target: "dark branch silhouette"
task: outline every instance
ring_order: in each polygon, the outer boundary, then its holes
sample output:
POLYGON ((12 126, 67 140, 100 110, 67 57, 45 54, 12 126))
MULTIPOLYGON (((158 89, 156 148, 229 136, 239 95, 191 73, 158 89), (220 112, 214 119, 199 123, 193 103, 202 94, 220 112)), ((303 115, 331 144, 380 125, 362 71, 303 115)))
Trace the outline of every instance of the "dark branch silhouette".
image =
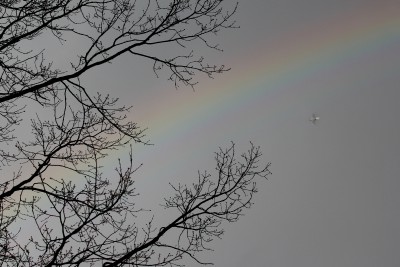
POLYGON ((102 174, 102 164, 111 152, 136 143, 148 144, 143 129, 126 118, 132 108, 120 105, 113 92, 104 96, 84 84, 83 74, 122 56, 141 57, 153 62, 153 71, 157 74, 165 70, 174 85, 195 86, 194 76, 200 72, 209 76, 229 70, 222 66, 209 65, 192 50, 192 44, 199 41, 209 48, 219 50, 218 45, 209 42, 209 36, 223 29, 236 28, 232 19, 236 6, 226 11, 222 0, 151 0, 145 1, 123 0, 73 0, 33 1, 7 0, 0 2, 0 160, 0 266, 181 266, 182 259, 189 258, 199 263, 208 264, 200 259, 201 252, 210 249, 209 242, 223 234, 223 222, 235 222, 243 213, 243 209, 251 207, 253 195, 256 191, 255 178, 269 176, 268 166, 257 166, 261 156, 260 149, 252 144, 246 154, 236 157, 234 143, 226 149, 220 149, 215 155, 216 164, 215 173, 201 172, 192 186, 180 185, 173 186, 175 195, 165 200, 164 207, 177 212, 174 220, 158 228, 151 219, 143 229, 134 223, 136 217, 145 211, 134 205, 139 194, 135 193, 133 176, 140 166, 134 166, 132 148, 127 163, 119 162, 113 176, 102 174), (72 40, 82 45, 62 67, 56 67, 48 51, 36 43, 56 39, 62 46, 72 40), (160 47, 180 48, 179 54, 163 53, 160 47))

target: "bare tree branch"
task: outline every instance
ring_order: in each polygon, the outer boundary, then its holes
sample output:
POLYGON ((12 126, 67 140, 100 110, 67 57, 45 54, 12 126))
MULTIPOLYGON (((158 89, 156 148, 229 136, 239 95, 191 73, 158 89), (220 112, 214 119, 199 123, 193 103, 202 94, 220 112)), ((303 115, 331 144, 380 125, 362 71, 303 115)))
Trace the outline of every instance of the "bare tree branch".
POLYGON ((138 215, 148 212, 134 205, 138 196, 134 187, 134 175, 140 166, 133 166, 132 143, 148 144, 143 130, 127 118, 132 108, 120 105, 115 93, 101 94, 84 83, 83 74, 122 56, 139 57, 153 62, 153 71, 158 75, 164 68, 175 85, 194 86, 194 75, 201 73, 209 76, 229 70, 222 66, 209 65, 201 56, 197 56, 193 43, 201 43, 207 48, 220 50, 217 44, 210 42, 209 36, 216 34, 222 29, 236 28, 233 19, 236 6, 227 11, 222 0, 115 0, 38 0, 32 1, 8 0, 0 2, 0 160, 2 171, 0 182, 0 266, 182 266, 182 260, 187 258, 202 264, 210 264, 200 259, 201 253, 211 249, 209 243, 223 234, 223 222, 236 222, 245 209, 251 207, 253 195, 257 191, 255 181, 256 177, 268 177, 269 165, 258 167, 261 151, 252 144, 246 154, 236 157, 234 143, 226 149, 221 149, 215 155, 216 165, 214 173, 200 173, 192 186, 180 185, 172 186, 176 194, 165 200, 164 207, 177 215, 170 223, 149 221, 144 228, 134 223, 138 215), (55 39, 61 47, 76 39, 81 45, 67 62, 55 62, 46 48, 36 43, 55 39), (114 174, 104 174, 102 165, 111 153, 128 146, 132 147, 126 162, 117 162, 114 174), (178 53, 165 53, 159 48, 180 49, 178 53))

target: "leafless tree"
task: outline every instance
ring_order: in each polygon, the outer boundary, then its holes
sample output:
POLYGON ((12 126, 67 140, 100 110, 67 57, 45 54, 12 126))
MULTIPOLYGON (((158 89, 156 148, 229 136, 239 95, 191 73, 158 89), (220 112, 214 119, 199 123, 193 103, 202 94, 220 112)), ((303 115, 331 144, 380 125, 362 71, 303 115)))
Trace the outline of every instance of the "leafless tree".
POLYGON ((199 41, 209 48, 220 50, 218 46, 209 42, 208 36, 226 28, 236 28, 232 19, 236 6, 226 12, 223 0, 117 0, 113 1, 103 0, 5 0, 0 2, 0 161, 1 167, 0 188, 0 266, 180 266, 185 256, 201 263, 199 252, 210 249, 208 243, 223 234, 222 221, 235 222, 245 208, 249 208, 256 189, 255 178, 269 175, 268 165, 258 167, 261 151, 251 143, 249 151, 236 158, 234 143, 226 149, 220 149, 215 155, 216 164, 215 173, 199 173, 198 178, 191 186, 179 185, 173 187, 175 195, 165 200, 164 207, 178 212, 176 218, 162 227, 155 227, 151 219, 144 229, 131 222, 142 210, 134 206, 137 195, 133 186, 133 176, 138 167, 134 167, 131 151, 127 165, 120 162, 113 177, 107 177, 102 173, 101 162, 113 151, 133 143, 146 143, 143 130, 126 118, 131 107, 120 106, 117 98, 98 93, 84 85, 82 78, 86 72, 126 54, 147 59, 153 62, 153 71, 157 74, 165 69, 175 86, 182 84, 192 86, 196 83, 193 78, 196 73, 203 73, 209 76, 226 71, 224 66, 208 65, 190 49, 191 44, 199 41), (67 44, 69 40, 79 40, 81 50, 62 67, 55 67, 52 59, 46 49, 39 50, 35 42, 53 37, 61 44, 67 44), (182 48, 178 54, 168 53, 158 54, 161 47, 182 48), (67 178, 72 174, 79 176, 80 182, 67 178))

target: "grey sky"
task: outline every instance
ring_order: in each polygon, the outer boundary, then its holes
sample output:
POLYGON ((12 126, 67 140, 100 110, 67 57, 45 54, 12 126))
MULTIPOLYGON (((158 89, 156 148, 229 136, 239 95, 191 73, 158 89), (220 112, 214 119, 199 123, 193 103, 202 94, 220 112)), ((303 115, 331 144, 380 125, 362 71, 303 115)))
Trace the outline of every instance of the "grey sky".
MULTIPOLYGON (((137 174, 137 190, 143 203, 137 204, 158 212, 155 219, 160 226, 165 215, 157 205, 169 194, 168 183, 178 181, 190 183, 197 178, 197 170, 214 169, 213 153, 220 146, 227 146, 231 140, 237 143, 239 151, 247 148, 249 140, 262 147, 265 162, 272 161, 270 181, 260 181, 254 207, 236 224, 226 225, 226 232, 222 240, 216 240, 213 247, 215 251, 202 257, 220 267, 335 267, 394 267, 399 265, 400 215, 400 151, 399 101, 400 97, 400 19, 394 19, 386 23, 385 18, 400 10, 400 2, 395 0, 334 0, 241 0, 235 19, 242 28, 221 33, 215 40, 225 49, 223 53, 205 52, 205 58, 214 63, 227 64, 232 70, 211 80, 199 77, 200 82, 194 89, 181 87, 177 90, 163 77, 156 79, 151 69, 151 63, 136 58, 124 57, 95 71, 87 73, 84 82, 101 91, 110 91, 125 104, 133 105, 132 120, 148 128, 148 136, 155 145, 147 147, 134 146, 135 160, 144 164, 137 174), (322 119, 314 126, 308 119, 315 111, 322 119)), ((111 158, 109 171, 113 170, 115 160, 111 158)))
MULTIPOLYGON (((149 128, 149 136, 156 145, 138 153, 145 164, 138 179, 138 188, 144 198, 150 200, 165 195, 167 183, 177 177, 189 183, 195 178, 197 169, 212 169, 212 152, 220 145, 224 147, 231 139, 244 149, 249 139, 262 146, 265 161, 271 161, 273 174, 268 182, 261 182, 255 206, 238 223, 228 226, 224 238, 215 242, 215 252, 204 256, 219 266, 239 267, 243 266, 300 267, 321 266, 328 267, 339 266, 344 267, 397 266, 400 261, 399 248, 400 233, 399 190, 400 130, 398 117, 400 113, 399 96, 400 39, 396 38, 382 44, 375 40, 376 46, 361 45, 347 36, 346 28, 335 33, 335 24, 357 13, 351 34, 365 36, 368 41, 368 29, 375 24, 362 26, 372 18, 362 17, 367 15, 384 16, 382 9, 386 5, 399 9, 400 5, 397 1, 379 1, 374 14, 374 1, 316 1, 310 0, 262 1, 240 1, 237 19, 240 29, 222 33, 220 37, 224 53, 213 56, 215 61, 226 62, 233 68, 231 72, 217 77, 212 81, 201 80, 194 93, 189 89, 181 88, 177 91, 162 79, 138 80, 144 88, 132 91, 133 104, 137 106, 137 119, 149 128), (217 91, 226 84, 233 87, 232 80, 240 82, 237 78, 255 67, 268 65, 256 61, 257 57, 262 58, 285 57, 284 51, 297 51, 296 44, 288 42, 297 42, 306 48, 297 50, 308 52, 307 46, 325 49, 313 58, 313 53, 298 61, 293 59, 298 53, 288 54, 287 64, 281 68, 290 68, 290 64, 301 64, 298 69, 288 73, 287 81, 271 84, 256 75, 246 89, 246 82, 240 85, 250 95, 240 104, 232 98, 232 106, 219 110, 207 119, 196 108, 197 99, 213 88, 216 97, 222 97, 217 91), (149 115, 152 105, 156 111, 159 104, 173 109, 178 100, 188 102, 186 126, 181 130, 158 127, 160 114, 149 115), (316 111, 321 117, 320 124, 314 125, 307 120, 316 111), (250 89, 263 86, 272 92, 256 96, 259 91, 250 89), (173 139, 163 138, 164 132, 177 134, 173 139), (312 43, 318 41, 322 43, 325 35, 327 39, 326 46, 312 43), (287 49, 279 50, 280 39, 287 49), (308 62, 307 57, 315 61, 308 62)), ((123 86, 127 93, 133 84, 127 80, 123 86)), ((274 66, 265 67, 266 75, 268 70, 275 71, 274 66)), ((134 69, 143 75, 149 70, 134 69)), ((174 125, 175 116, 167 123, 174 125)), ((128 74, 120 80, 128 79, 128 74)))

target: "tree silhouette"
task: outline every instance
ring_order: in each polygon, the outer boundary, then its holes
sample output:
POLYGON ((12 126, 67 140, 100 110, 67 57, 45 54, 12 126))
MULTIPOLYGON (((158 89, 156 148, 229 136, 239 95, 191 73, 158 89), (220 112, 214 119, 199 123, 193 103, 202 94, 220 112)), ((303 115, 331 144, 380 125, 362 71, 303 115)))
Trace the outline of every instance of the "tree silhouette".
POLYGON ((177 217, 160 228, 155 227, 151 219, 143 229, 131 222, 143 211, 135 207, 136 193, 133 186, 133 176, 138 167, 133 166, 132 150, 127 165, 120 162, 114 176, 108 178, 101 172, 101 162, 110 153, 134 142, 147 144, 143 130, 126 118, 131 108, 119 105, 117 98, 95 92, 83 85, 82 78, 84 73, 126 54, 147 59, 153 62, 153 71, 157 74, 165 69, 175 86, 181 84, 192 86, 197 82, 192 79, 196 73, 204 73, 210 76, 228 70, 222 66, 209 65, 189 49, 192 43, 200 41, 207 47, 218 50, 219 46, 209 43, 208 36, 222 29, 235 28, 232 16, 237 8, 226 11, 222 0, 150 0, 146 1, 120 0, 38 0, 32 1, 6 0, 0 2, 0 62, 1 66, 0 87, 0 160, 2 171, 0 182, 0 262, 5 266, 179 266, 185 256, 201 263, 198 253, 209 249, 208 243, 223 234, 222 221, 235 222, 245 208, 249 208, 256 189, 255 178, 269 175, 269 164, 259 167, 260 149, 252 144, 247 152, 237 158, 234 144, 225 149, 221 148, 215 155, 216 165, 214 173, 199 173, 197 179, 191 186, 183 185, 172 186, 176 194, 165 200, 164 208, 179 211, 177 217), (55 37, 62 45, 73 39, 82 44, 67 66, 56 68, 50 54, 35 44, 36 40, 47 40, 55 37), (166 53, 158 55, 159 47, 181 47, 180 54, 166 53), (69 178, 72 174, 79 177, 79 183, 69 178))

